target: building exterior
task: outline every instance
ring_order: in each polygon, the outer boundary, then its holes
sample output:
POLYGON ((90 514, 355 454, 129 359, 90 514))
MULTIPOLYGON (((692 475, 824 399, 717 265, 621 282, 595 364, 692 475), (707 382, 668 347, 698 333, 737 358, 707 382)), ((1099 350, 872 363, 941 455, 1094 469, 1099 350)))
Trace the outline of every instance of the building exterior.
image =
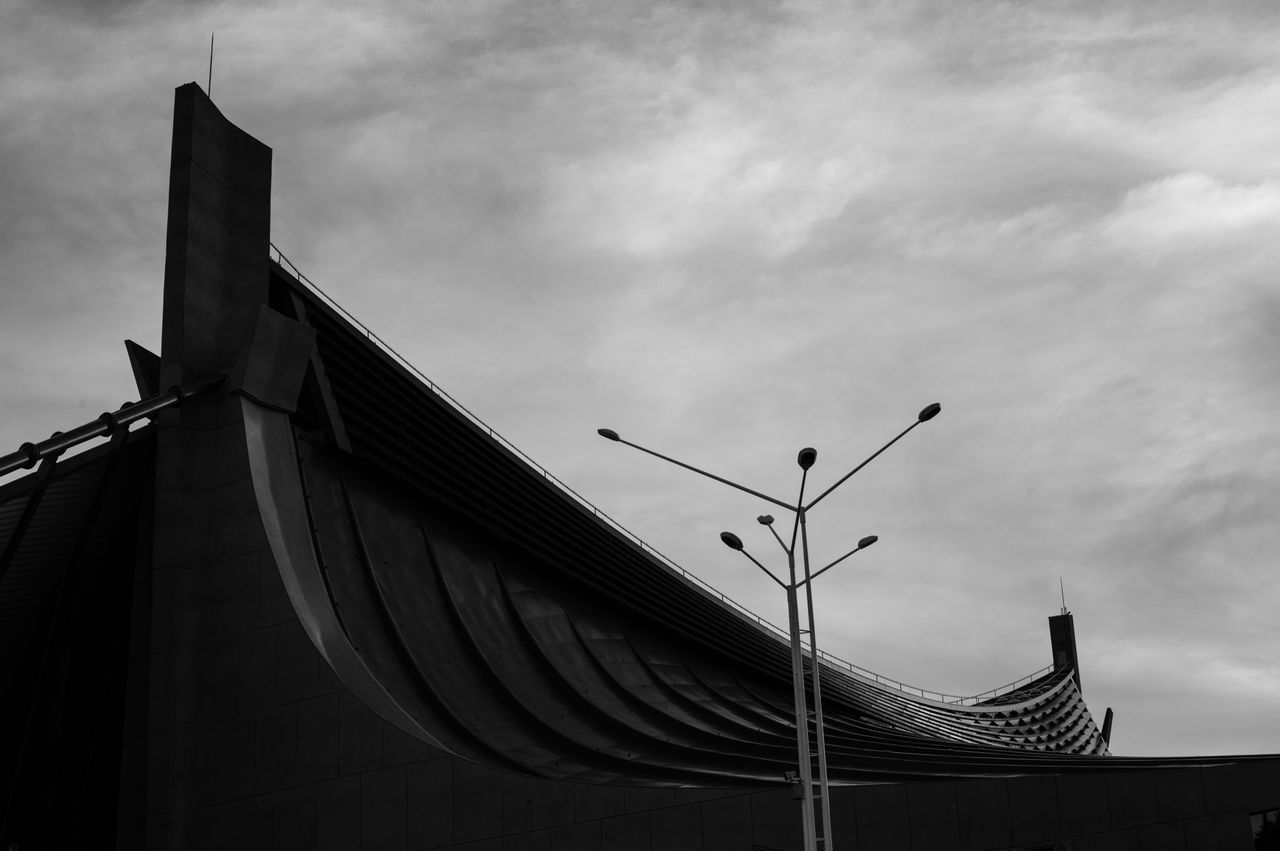
MULTIPOLYGON (((33 470, 0 489, 0 788, 6 794, 0 844, 12 847, 468 849, 800 849, 790 651, 784 638, 687 581, 470 419, 269 251, 271 151, 226 120, 194 83, 177 89, 160 355, 129 345, 140 401, 0 459, 0 471, 33 470)), ((1280 756, 1144 759, 1115 756, 1084 702, 1070 614, 1050 618, 1054 666, 1015 689, 968 701, 916 694, 833 664, 822 668, 831 789, 832 846, 844 849, 1251 848, 1257 815, 1280 807, 1280 756)))

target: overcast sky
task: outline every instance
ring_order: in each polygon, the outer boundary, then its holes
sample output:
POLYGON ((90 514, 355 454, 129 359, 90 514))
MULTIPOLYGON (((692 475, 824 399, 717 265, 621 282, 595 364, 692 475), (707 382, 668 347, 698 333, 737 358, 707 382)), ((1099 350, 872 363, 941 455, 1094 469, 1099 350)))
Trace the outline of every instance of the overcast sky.
POLYGON ((211 94, 224 115, 274 149, 273 240, 308 276, 503 435, 637 534, 763 617, 785 623, 783 594, 717 537, 735 529, 758 556, 781 568, 783 554, 753 519, 769 506, 594 435, 599 426, 782 498, 794 498, 799 448, 818 448, 812 484, 824 489, 939 400, 944 410, 836 491, 809 518, 815 563, 824 564, 873 532, 881 541, 818 580, 818 636, 824 649, 900 680, 951 693, 978 693, 1051 663, 1046 616, 1058 613, 1060 577, 1077 626, 1085 694, 1096 717, 1115 707, 1114 750, 1132 755, 1280 752, 1280 443, 1280 240, 1280 13, 1273 4, 943 3, 223 3, 0 1, 0 448, 42 438, 136 397, 122 339, 158 349, 173 88, 208 75, 209 31, 217 31, 211 94))

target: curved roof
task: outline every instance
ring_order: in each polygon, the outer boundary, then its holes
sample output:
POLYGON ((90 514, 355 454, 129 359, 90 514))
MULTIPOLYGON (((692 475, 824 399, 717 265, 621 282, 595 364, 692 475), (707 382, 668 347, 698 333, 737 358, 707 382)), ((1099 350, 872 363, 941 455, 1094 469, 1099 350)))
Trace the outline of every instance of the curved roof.
MULTIPOLYGON (((317 330, 318 367, 292 424, 300 489, 308 494, 306 521, 334 632, 343 635, 368 687, 386 691, 412 733, 473 759, 551 777, 623 782, 775 781, 796 761, 789 647, 784 639, 687 579, 570 496, 443 398, 278 264, 273 264, 273 303, 317 330)), ((997 699, 971 705, 927 699, 839 668, 823 665, 824 714, 832 778, 856 781, 1058 768, 1063 755, 1105 755, 1107 746, 1066 666, 997 699)))
MULTIPOLYGON (((774 783, 796 764, 789 647, 784 637, 675 569, 569 494, 437 393, 279 265, 272 265, 270 306, 316 329, 316 348, 297 410, 289 414, 243 398, 245 433, 258 508, 299 618, 346 686, 389 721, 419 738, 481 763, 552 778, 653 785, 774 783)), ((1196 758, 1112 758, 1067 665, 990 699, 975 703, 930 699, 826 663, 822 671, 830 775, 836 782, 870 782, 937 777, 1137 769, 1204 762, 1196 758)), ((57 549, 89 527, 131 535, 139 488, 152 466, 151 429, 144 429, 0 487, 0 608, 10 612, 4 623, 33 625, 71 557, 57 549)), ((21 654, 22 640, 5 643, 21 654)))

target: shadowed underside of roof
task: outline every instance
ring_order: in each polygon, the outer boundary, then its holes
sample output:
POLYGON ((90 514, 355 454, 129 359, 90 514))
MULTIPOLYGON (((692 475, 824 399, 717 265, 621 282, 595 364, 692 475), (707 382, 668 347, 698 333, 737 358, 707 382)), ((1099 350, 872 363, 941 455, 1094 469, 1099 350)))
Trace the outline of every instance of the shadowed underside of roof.
POLYGON ((70 567, 87 560, 103 563, 112 560, 102 552, 122 539, 134 540, 139 495, 149 473, 154 440, 149 430, 131 434, 125 446, 104 445, 0 487, 0 694, 14 694, 16 678, 31 665, 32 649, 42 640, 70 567))
POLYGON ((148 564, 138 561, 139 545, 147 550, 155 440, 148 428, 62 461, 46 461, 39 471, 0 487, 0 696, 0 815, 23 813, 25 819, 60 825, 58 836, 72 847, 110 846, 126 727, 125 696, 138 617, 145 622, 148 564))

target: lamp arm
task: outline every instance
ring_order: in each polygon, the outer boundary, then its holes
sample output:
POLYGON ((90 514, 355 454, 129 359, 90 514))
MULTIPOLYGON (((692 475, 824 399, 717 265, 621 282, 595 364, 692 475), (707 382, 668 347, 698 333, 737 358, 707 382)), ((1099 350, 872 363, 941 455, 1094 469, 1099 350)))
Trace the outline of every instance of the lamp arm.
POLYGON ((768 528, 783 550, 786 553, 790 556, 791 552, 785 543, 779 535, 771 523, 768 528))
POLYGON ((801 586, 816 579, 821 575, 863 548, 864 547, 856 547, 812 574, 806 579, 797 584, 801 586))
POLYGON ((791 588, 784 583, 762 564, 744 549, 739 551, 750 560, 754 564, 758 567, 772 580, 785 590, 791 588))
POLYGON ((621 443, 719 482, 767 501, 773 504, 795 512, 795 507, 779 500, 737 483, 713 474, 678 460, 664 455, 624 439, 619 438, 617 442, 621 443))
POLYGON ((807 480, 807 469, 802 470, 802 478, 799 495, 797 499, 796 508, 790 509, 796 512, 793 528, 790 547, 784 547, 790 556, 795 550, 797 537, 802 520, 805 487, 807 480))
POLYGON ((921 423, 917 420, 878 450, 854 468, 834 484, 804 507, 806 511, 812 508, 820 501, 903 437, 921 423))

